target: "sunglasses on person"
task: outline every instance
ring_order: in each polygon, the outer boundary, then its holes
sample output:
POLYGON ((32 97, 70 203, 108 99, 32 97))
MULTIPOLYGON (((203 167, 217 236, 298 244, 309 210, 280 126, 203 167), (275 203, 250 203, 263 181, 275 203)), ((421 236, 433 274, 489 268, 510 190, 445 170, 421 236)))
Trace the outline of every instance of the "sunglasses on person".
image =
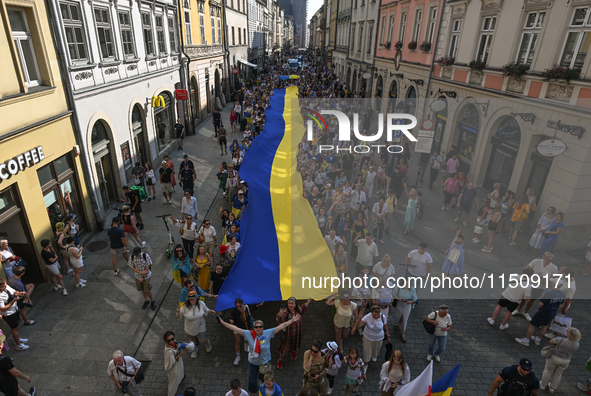
POLYGON ((184 251, 181 249, 177 249, 176 251, 177 253, 181 253, 184 251))
POLYGON ((255 325, 254 328, 257 329, 261 329, 264 327, 261 325, 255 325))
POLYGON ((203 225, 208 226, 210 225, 210 223, 206 223, 203 225))
POLYGON ((168 339, 167 338, 167 342, 174 342, 175 340, 175 338, 173 337, 168 339))
POLYGON ((527 372, 531 371, 531 368, 523 367, 520 366, 521 370, 527 372))
POLYGON ((243 308, 243 305, 236 305, 235 307, 239 309, 243 308))
POLYGON ((185 196, 189 196, 192 194, 188 193, 185 193, 185 196))
POLYGON ((189 220, 192 220, 192 217, 188 217, 185 219, 189 220))
POLYGON ((314 353, 316 353, 321 352, 319 350, 311 348, 311 352, 314 353))

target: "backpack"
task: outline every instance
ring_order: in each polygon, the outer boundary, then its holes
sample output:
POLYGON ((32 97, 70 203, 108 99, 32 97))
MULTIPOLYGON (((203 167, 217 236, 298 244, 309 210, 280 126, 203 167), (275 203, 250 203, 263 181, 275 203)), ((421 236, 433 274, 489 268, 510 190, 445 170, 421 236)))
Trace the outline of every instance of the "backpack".
POLYGON ((511 367, 512 378, 510 381, 506 381, 502 384, 498 393, 498 396, 528 396, 532 395, 531 386, 533 380, 535 376, 531 370, 525 378, 525 380, 519 379, 519 375, 517 370, 518 366, 516 365, 511 367))

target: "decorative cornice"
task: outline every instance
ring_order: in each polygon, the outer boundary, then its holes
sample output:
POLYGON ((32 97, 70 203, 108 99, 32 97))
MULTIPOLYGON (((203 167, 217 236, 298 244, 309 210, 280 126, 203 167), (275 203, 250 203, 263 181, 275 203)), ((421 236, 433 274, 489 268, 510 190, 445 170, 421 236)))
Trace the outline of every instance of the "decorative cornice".
POLYGON ((185 51, 190 58, 199 58, 206 57, 212 55, 218 55, 223 53, 223 47, 220 43, 219 45, 214 45, 192 46, 185 46, 185 51))

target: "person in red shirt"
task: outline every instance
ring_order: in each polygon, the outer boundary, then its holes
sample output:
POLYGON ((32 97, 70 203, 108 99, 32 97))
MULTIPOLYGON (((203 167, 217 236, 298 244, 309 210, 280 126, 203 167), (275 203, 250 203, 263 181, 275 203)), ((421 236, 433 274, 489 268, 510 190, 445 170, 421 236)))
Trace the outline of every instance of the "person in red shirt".
POLYGON ((457 199, 460 193, 468 184, 468 180, 466 176, 465 177, 465 173, 460 171, 458 174, 457 179, 457 187, 455 195, 452 200, 452 208, 455 208, 457 203, 457 199))

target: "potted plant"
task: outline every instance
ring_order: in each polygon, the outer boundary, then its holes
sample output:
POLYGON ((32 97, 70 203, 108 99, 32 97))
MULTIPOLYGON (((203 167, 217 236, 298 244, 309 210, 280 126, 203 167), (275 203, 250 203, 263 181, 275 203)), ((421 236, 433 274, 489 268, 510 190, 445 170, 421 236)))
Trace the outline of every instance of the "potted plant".
POLYGON ((454 64, 455 58, 450 56, 444 56, 435 61, 441 66, 450 66, 454 64))
POLYGON ((416 50, 417 48, 417 43, 416 41, 412 41, 408 43, 408 49, 412 51, 416 50))
POLYGON ((398 40, 394 45, 397 50, 402 50, 403 46, 403 42, 400 40, 398 40))
POLYGON ((570 81, 573 80, 579 79, 581 71, 580 69, 573 69, 566 67, 557 66, 555 63, 552 69, 545 69, 541 74, 545 81, 552 81, 565 80, 565 84, 570 84, 570 81))
POLYGON ((486 61, 484 61, 474 60, 469 63, 469 67, 472 72, 476 72, 477 73, 482 74, 482 72, 486 67, 487 66, 486 61))
POLYGON ((387 42, 384 44, 384 48, 388 50, 391 48, 391 42, 387 42))
POLYGON ((431 49, 431 44, 432 43, 424 41, 426 42, 421 43, 419 49, 423 52, 429 52, 431 49))
POLYGON ((504 77, 508 77, 513 78, 520 80, 523 75, 529 70, 530 66, 522 64, 515 62, 510 62, 510 63, 503 65, 501 68, 504 77))

